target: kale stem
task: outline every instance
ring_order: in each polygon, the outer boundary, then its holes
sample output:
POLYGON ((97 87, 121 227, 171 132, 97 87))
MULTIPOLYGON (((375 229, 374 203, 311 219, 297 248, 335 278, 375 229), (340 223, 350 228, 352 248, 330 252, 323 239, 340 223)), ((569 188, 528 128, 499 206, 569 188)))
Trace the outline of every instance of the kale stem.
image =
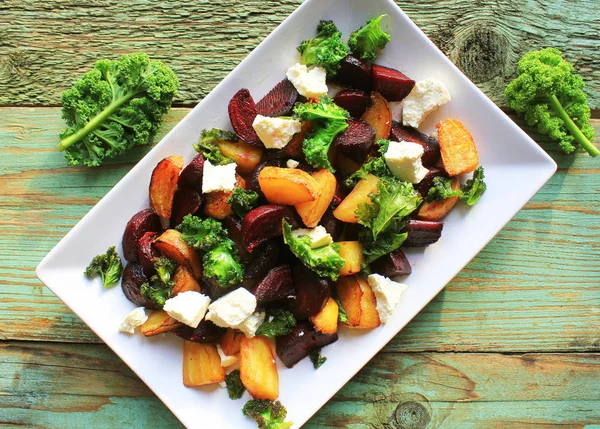
POLYGON ((105 121, 112 114, 125 103, 131 100, 137 93, 132 92, 113 101, 101 112, 93 118, 82 128, 75 133, 67 137, 60 142, 57 147, 58 151, 63 151, 76 142, 80 140, 93 131, 105 121))
POLYGON ((578 143, 593 157, 600 155, 600 151, 593 145, 581 131, 567 113, 558 99, 555 94, 549 97, 550 104, 554 110, 563 121, 566 127, 575 138, 578 143))

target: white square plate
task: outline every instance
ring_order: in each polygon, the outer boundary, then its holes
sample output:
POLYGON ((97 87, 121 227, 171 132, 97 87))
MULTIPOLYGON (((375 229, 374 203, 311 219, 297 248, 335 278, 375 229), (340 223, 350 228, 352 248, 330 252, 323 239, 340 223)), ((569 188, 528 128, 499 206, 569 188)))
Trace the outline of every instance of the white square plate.
POLYGON ((104 252, 108 246, 120 244, 125 224, 134 213, 148 206, 148 185, 151 172, 159 160, 170 155, 183 155, 187 162, 195 155, 191 144, 196 142, 202 129, 214 127, 230 128, 226 107, 232 95, 242 87, 249 88, 255 99, 259 99, 284 77, 287 68, 298 61, 297 47, 302 40, 313 37, 319 19, 333 19, 346 37, 369 18, 385 13, 389 15, 392 40, 376 63, 400 69, 415 80, 432 77, 445 81, 453 100, 429 118, 421 129, 429 133, 440 119, 451 117, 463 121, 474 137, 482 164, 485 168, 488 189, 477 205, 469 209, 459 205, 446 219, 442 240, 424 250, 411 251, 409 256, 414 272, 404 280, 409 287, 393 317, 386 325, 372 331, 359 333, 342 329, 339 341, 325 349, 328 362, 316 372, 307 358, 290 370, 280 365, 280 399, 288 410, 288 417, 298 427, 305 422, 322 406, 420 311, 497 233, 527 202, 554 173, 557 167, 552 159, 452 64, 401 10, 392 0, 307 0, 246 58, 104 197, 60 242, 37 267, 37 276, 84 321, 141 378, 188 428, 254 428, 256 424, 242 415, 241 409, 248 396, 234 402, 228 398, 224 388, 185 388, 182 383, 182 340, 170 335, 148 338, 139 335, 131 336, 119 333, 118 328, 122 318, 135 306, 124 297, 120 287, 105 291, 99 283, 86 280, 82 272, 94 255, 104 252))

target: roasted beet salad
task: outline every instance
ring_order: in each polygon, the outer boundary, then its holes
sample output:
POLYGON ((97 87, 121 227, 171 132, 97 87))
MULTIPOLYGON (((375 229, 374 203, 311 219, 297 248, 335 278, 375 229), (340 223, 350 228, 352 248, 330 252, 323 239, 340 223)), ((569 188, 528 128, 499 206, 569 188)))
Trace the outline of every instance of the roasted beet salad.
POLYGON ((122 288, 127 298, 138 307, 122 322, 121 331, 152 336, 168 332, 184 338, 183 383, 190 387, 217 383, 227 388, 231 399, 240 398, 246 389, 252 398, 242 409, 263 428, 287 428, 285 408, 278 402, 279 386, 275 355, 289 369, 307 356, 318 369, 326 360, 320 349, 337 341, 339 327, 368 330, 390 321, 407 286, 396 280, 411 273, 411 266, 402 249, 432 245, 442 237, 443 219, 460 200, 469 206, 475 204, 486 188, 473 137, 460 121, 448 118, 438 123, 435 137, 419 131, 419 126, 431 112, 452 99, 444 83, 431 77, 417 82, 398 70, 373 62, 390 40, 385 15, 370 20, 345 42, 333 21, 320 21, 315 36, 298 46, 299 58, 269 93, 256 103, 251 88, 242 88, 230 99, 228 110, 232 130, 207 129, 191 144, 198 153, 186 166, 182 156, 174 155, 160 161, 151 175, 149 188, 150 206, 132 216, 123 233, 123 253, 128 262, 124 270, 114 248, 95 258, 88 275, 99 274, 112 285, 123 270, 122 288), (389 102, 402 102, 402 114, 393 118, 389 102), (334 86, 341 89, 332 97, 328 96, 334 86))

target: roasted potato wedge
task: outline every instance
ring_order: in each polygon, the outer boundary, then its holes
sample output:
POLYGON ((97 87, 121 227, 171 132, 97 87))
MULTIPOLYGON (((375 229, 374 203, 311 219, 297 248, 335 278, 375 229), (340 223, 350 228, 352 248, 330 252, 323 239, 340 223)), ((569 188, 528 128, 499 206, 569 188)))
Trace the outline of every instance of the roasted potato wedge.
POLYGON ((178 179, 184 165, 183 157, 179 156, 171 156, 165 158, 158 163, 152 173, 149 189, 150 205, 158 215, 164 218, 170 218, 171 214, 174 196, 177 188, 178 179))
POLYGON ((303 170, 297 169, 283 168, 267 166, 260 171, 258 179, 260 188, 265 197, 270 204, 295 205, 316 200, 320 194, 319 185, 316 180, 303 170))
POLYGON ((362 250, 362 246, 359 241, 345 241, 339 242, 340 248, 340 256, 345 259, 344 265, 340 271, 340 276, 346 276, 355 274, 361 271, 361 267, 363 262, 362 250))
POLYGON ((312 228, 316 227, 330 204, 336 191, 336 186, 337 182, 335 176, 329 171, 325 169, 320 169, 310 174, 316 181, 320 190, 320 194, 315 200, 299 204, 295 206, 296 210, 304 223, 308 228, 312 228))
POLYGON ((375 130, 376 135, 375 140, 389 138, 392 125, 392 115, 387 100, 379 93, 375 91, 370 92, 371 104, 360 118, 371 125, 375 130))
MULTIPOLYGON (((219 191, 217 192, 212 192, 204 195, 205 200, 204 211, 204 215, 212 217, 222 220, 228 216, 233 214, 231 207, 227 202, 231 196, 232 192, 219 191)), ((246 181, 240 176, 236 174, 237 186, 246 189, 246 181)))
POLYGON ((336 284, 339 299, 348 317, 348 326, 353 328, 362 329, 371 329, 377 327, 381 324, 376 307, 376 299, 374 294, 367 281, 361 276, 354 275, 339 278, 336 284))
POLYGON ((175 283, 172 291, 172 295, 175 296, 180 293, 188 291, 193 291, 200 292, 201 290, 200 286, 198 282, 188 268, 182 265, 180 265, 175 271, 173 275, 172 279, 175 283))
POLYGON ((202 277, 202 264, 201 259, 197 252, 184 241, 179 231, 172 229, 168 229, 155 240, 154 245, 155 247, 161 254, 174 261, 179 265, 183 265, 191 271, 198 280, 202 277))
POLYGON ((237 142, 219 141, 215 142, 223 155, 234 160, 237 165, 238 171, 246 173, 253 171, 260 163, 262 159, 263 151, 261 148, 252 146, 241 140, 237 142))
MULTIPOLYGON (((432 221, 436 221, 441 219, 447 215, 454 208, 460 198, 456 196, 454 197, 447 198, 443 201, 439 202, 435 201, 429 202, 424 202, 420 207, 417 213, 417 218, 423 220, 432 221)), ((454 191, 460 189, 460 184, 458 178, 454 176, 451 187, 454 191)))
POLYGON ((355 212, 361 203, 371 203, 370 194, 377 192, 377 187, 380 179, 370 173, 366 178, 361 180, 333 212, 334 215, 337 219, 347 223, 358 223, 358 219, 355 212))
POLYGON ((361 316, 359 325, 355 328, 364 329, 370 329, 375 328, 381 325, 379 314, 376 307, 376 298, 370 286, 365 278, 361 276, 357 276, 357 280, 363 293, 361 297, 360 305, 361 309, 361 316))
POLYGON ((436 127, 443 165, 449 176, 454 176, 471 172, 475 170, 479 163, 477 150, 473 138, 469 132, 460 121, 452 119, 447 119, 438 123, 436 127))
POLYGON ((336 301, 330 297, 323 308, 319 313, 315 315, 310 317, 310 320, 318 331, 324 334, 333 334, 337 332, 338 328, 338 323, 339 307, 336 301))
POLYGON ((151 312, 148 316, 148 318, 141 327, 141 331, 145 337, 152 336, 160 334, 174 329, 182 325, 181 323, 169 316, 164 310, 158 309, 151 312))
POLYGON ((274 400, 279 396, 279 383, 277 370, 275 362, 275 355, 271 343, 267 338, 259 336, 248 338, 244 336, 241 340, 240 347, 240 377, 243 385, 255 399, 274 400))
POLYGON ((188 341, 184 341, 183 358, 183 382, 186 387, 190 387, 199 386, 221 382, 225 380, 225 371, 221 364, 221 359, 214 344, 204 343, 199 343, 188 341))
POLYGON ((224 335, 221 340, 220 344, 223 351, 226 355, 231 356, 240 353, 240 348, 241 340, 245 335, 239 331, 229 328, 224 335))

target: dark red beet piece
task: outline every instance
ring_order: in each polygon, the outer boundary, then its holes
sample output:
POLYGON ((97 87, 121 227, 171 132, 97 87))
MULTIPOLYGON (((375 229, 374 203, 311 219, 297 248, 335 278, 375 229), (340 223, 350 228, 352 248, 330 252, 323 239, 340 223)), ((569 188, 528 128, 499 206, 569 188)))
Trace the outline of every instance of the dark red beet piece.
POLYGON ((291 114, 292 109, 298 98, 299 94, 293 84, 286 78, 280 82, 256 104, 256 109, 259 114, 270 117, 287 116, 291 114))
POLYGON ((202 320, 196 328, 185 325, 181 325, 170 332, 186 340, 199 343, 214 343, 220 340, 220 338, 225 334, 225 329, 216 326, 212 321, 202 320))
POLYGON ((316 314, 322 309, 330 295, 331 289, 328 281, 324 278, 320 277, 298 261, 292 266, 292 275, 295 293, 295 298, 290 305, 296 319, 304 319, 316 314))
POLYGON ((297 223, 290 207, 281 205, 264 205, 256 208, 249 212, 244 218, 242 222, 242 236, 248 252, 252 252, 256 247, 272 238, 282 235, 282 221, 284 218, 296 228, 297 223))
POLYGON ((264 146, 253 128, 252 124, 257 115, 256 105, 248 89, 244 88, 238 91, 231 99, 228 106, 228 112, 232 126, 241 139, 253 146, 260 147, 264 147, 264 146))
POLYGON ((229 237, 233 240, 240 255, 242 262, 248 262, 251 258, 250 254, 246 250, 243 240, 241 230, 242 221, 233 215, 229 215, 222 221, 228 232, 229 237))
POLYGON ((334 143, 337 150, 346 156, 360 163, 365 159, 369 152, 371 147, 375 141, 376 135, 374 128, 365 121, 358 119, 352 118, 347 121, 348 127, 334 138, 334 143))
POLYGON ((286 299, 294 294, 294 286, 293 286, 291 270, 289 265, 283 265, 273 268, 259 281, 252 291, 256 298, 259 306, 286 299))
POLYGON ((277 337, 276 342, 276 353, 286 367, 291 368, 297 363, 308 355, 313 351, 321 348, 338 340, 338 334, 324 334, 315 329, 310 323, 307 322, 298 324, 287 336, 277 337))
POLYGON ((371 80, 371 72, 366 64, 358 58, 351 55, 348 55, 345 59, 340 62, 340 67, 335 77, 335 80, 346 87, 353 88, 365 91, 370 91, 372 83, 371 80))
POLYGON ((137 262, 139 239, 147 232, 159 232, 162 230, 159 216, 150 208, 142 210, 134 215, 128 222, 123 235, 122 242, 123 251, 125 259, 131 262, 137 262))
POLYGON ((371 69, 373 90, 378 92, 389 101, 400 101, 406 97, 411 91, 416 82, 399 71, 394 69, 374 64, 372 64, 371 69))
POLYGON ((246 279, 251 279, 258 280, 267 274, 268 271, 278 263, 281 253, 281 244, 276 240, 269 240, 256 248, 250 256, 250 260, 245 264, 244 277, 246 279))
POLYGON ((397 249, 397 250, 378 259, 371 264, 371 270, 374 272, 390 278, 397 276, 407 275, 411 273, 412 269, 410 264, 404 253, 401 249, 397 249))
POLYGON ((158 235, 158 233, 152 232, 148 232, 139 240, 138 251, 138 261, 142 266, 144 270, 145 275, 149 277, 155 273, 154 265, 155 261, 161 254, 154 248, 152 244, 154 240, 158 235))
POLYGON ((370 105, 370 99, 369 94, 359 90, 344 90, 339 93, 333 98, 333 102, 349 112, 352 117, 360 117, 370 105))
POLYGON ((203 168, 205 160, 203 155, 204 154, 200 153, 194 157, 194 158, 182 171, 179 177, 178 182, 178 187, 182 188, 183 187, 191 188, 201 193, 202 191, 202 186, 203 168))
POLYGON ((444 222, 432 221, 410 220, 404 231, 408 233, 408 237, 403 244, 403 247, 426 247, 438 241, 441 236, 444 222))
POLYGON ((156 308, 156 305, 150 300, 141 295, 141 288, 142 284, 148 281, 141 264, 135 263, 128 263, 123 272, 122 283, 122 289, 126 297, 133 303, 138 306, 143 306, 150 309, 156 308))
POLYGON ((189 214, 195 214, 199 209, 202 203, 201 193, 191 188, 184 188, 180 187, 176 192, 174 196, 171 218, 171 228, 174 228, 180 224, 185 216, 189 214))
POLYGON ((428 194, 429 190, 433 185, 433 181, 436 177, 440 176, 447 177, 447 173, 443 168, 437 167, 431 167, 426 175, 416 187, 418 191, 424 199, 428 194))
POLYGON ((395 141, 404 141, 413 142, 419 144, 423 147, 424 151, 422 158, 422 163, 426 168, 436 164, 440 157, 440 150, 438 140, 420 132, 416 129, 402 125, 399 121, 393 121, 391 132, 391 139, 395 141))

